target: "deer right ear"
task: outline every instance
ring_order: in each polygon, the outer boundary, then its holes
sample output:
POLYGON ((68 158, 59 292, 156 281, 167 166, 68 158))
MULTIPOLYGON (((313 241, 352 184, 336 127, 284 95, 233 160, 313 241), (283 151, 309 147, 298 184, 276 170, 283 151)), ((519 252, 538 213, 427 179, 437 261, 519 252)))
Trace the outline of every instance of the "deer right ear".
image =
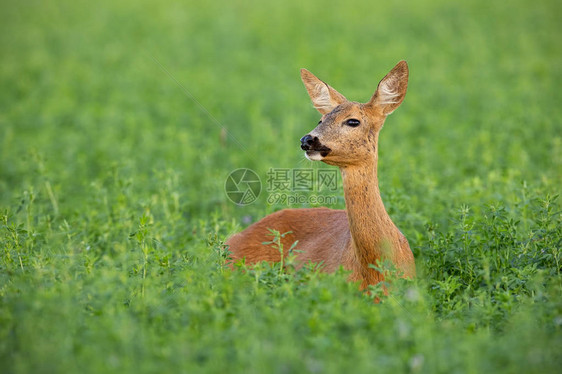
POLYGON ((380 107, 385 115, 391 114, 402 102, 406 94, 408 84, 409 70, 406 61, 402 60, 380 81, 376 91, 367 105, 380 107))
POLYGON ((306 69, 301 69, 301 78, 306 88, 315 108, 323 115, 331 112, 334 108, 348 100, 345 97, 327 84, 319 79, 306 69))

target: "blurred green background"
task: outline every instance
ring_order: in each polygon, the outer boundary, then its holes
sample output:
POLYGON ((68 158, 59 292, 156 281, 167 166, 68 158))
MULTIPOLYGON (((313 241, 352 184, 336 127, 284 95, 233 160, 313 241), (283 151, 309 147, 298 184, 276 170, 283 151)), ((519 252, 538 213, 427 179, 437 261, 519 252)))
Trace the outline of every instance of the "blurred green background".
MULTIPOLYGON (((560 209, 555 198, 562 182, 562 48, 561 3, 557 1, 311 1, 236 1, 3 2, 0 6, 0 201, 2 260, 0 267, 0 362, 3 372, 173 372, 202 371, 281 372, 398 371, 411 372, 554 371, 561 359, 555 349, 561 344, 560 209), (265 180, 270 168, 331 168, 304 160, 299 141, 319 120, 300 81, 299 69, 305 67, 352 100, 368 101, 380 79, 401 59, 409 61, 410 87, 404 104, 388 119, 380 137, 379 171, 381 190, 388 211, 409 240, 415 254, 420 276, 392 301, 375 306, 345 281, 345 274, 328 276, 312 273, 285 279, 225 271, 215 250, 229 234, 286 205, 268 203, 265 191, 254 204, 238 207, 224 193, 225 178, 234 168, 252 168, 265 180)), ((343 198, 333 208, 344 208, 343 198)))

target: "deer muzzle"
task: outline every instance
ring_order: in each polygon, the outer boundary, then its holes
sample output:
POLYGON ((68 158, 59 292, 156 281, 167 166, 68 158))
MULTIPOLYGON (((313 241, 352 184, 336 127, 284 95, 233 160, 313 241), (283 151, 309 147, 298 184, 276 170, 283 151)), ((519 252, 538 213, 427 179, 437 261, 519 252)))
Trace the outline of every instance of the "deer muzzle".
POLYGON ((301 149, 307 152, 307 154, 317 152, 323 157, 325 157, 331 152, 330 148, 324 145, 319 141, 318 137, 308 134, 301 138, 301 149))

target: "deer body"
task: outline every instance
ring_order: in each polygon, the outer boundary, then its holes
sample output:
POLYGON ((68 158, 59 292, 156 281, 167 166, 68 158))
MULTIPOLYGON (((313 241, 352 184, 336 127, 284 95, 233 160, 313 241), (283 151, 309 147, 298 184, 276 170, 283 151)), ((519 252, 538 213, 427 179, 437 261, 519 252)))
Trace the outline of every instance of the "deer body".
POLYGON ((247 264, 262 261, 281 261, 281 255, 277 249, 263 244, 268 239, 269 229, 274 229, 282 233, 291 232, 281 239, 284 248, 288 249, 297 239, 297 260, 302 263, 312 262, 320 263, 324 271, 333 272, 340 266, 352 271, 350 280, 361 282, 361 288, 365 288, 370 284, 375 284, 383 280, 383 275, 369 265, 388 258, 407 277, 415 276, 414 258, 406 239, 394 224, 385 209, 379 192, 377 171, 378 149, 378 135, 387 115, 396 109, 403 100, 407 89, 408 69, 405 61, 401 61, 381 81, 370 101, 364 104, 349 101, 337 91, 305 70, 301 70, 301 76, 316 109, 322 114, 322 119, 314 130, 301 139, 301 148, 305 151, 308 159, 338 166, 342 175, 346 210, 336 210, 322 208, 300 209, 285 209, 272 214, 253 224, 227 241, 233 260, 245 258, 247 264))

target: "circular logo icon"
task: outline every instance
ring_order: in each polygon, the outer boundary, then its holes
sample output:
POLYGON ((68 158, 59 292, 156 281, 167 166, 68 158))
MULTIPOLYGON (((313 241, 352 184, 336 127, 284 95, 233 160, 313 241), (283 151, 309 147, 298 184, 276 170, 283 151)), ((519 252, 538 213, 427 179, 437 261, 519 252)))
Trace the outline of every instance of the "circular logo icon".
POLYGON ((261 191, 261 181, 258 175, 251 169, 242 168, 233 171, 229 174, 225 182, 225 191, 229 199, 237 205, 247 205, 253 203, 258 197, 261 191))

